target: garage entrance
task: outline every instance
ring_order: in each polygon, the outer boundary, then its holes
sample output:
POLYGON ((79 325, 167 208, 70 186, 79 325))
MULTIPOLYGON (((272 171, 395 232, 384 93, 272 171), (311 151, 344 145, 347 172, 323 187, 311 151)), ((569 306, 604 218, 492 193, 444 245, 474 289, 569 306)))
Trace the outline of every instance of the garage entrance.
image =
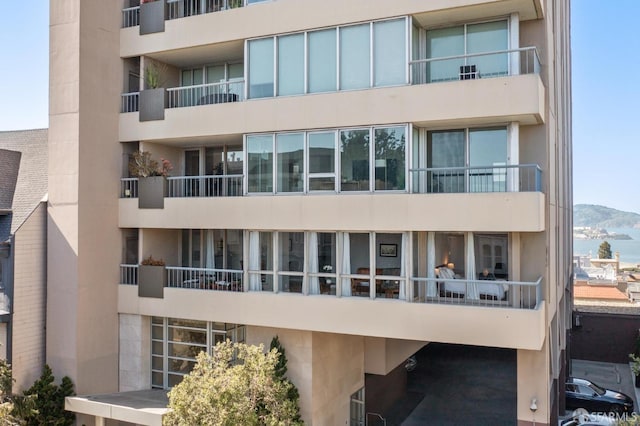
MULTIPOLYGON (((515 350, 471 346, 431 343, 416 353, 417 366, 407 374, 406 394, 388 409, 385 417, 387 425, 419 426, 432 425, 445 426, 467 424, 494 426, 517 424, 517 356, 515 350)), ((378 425, 373 417, 369 417, 369 426, 378 425)))

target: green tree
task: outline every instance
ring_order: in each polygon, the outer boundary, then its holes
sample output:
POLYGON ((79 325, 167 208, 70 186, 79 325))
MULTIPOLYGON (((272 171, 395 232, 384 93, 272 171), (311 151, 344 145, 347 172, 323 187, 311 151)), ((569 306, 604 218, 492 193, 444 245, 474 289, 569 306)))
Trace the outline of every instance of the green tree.
POLYGON ((169 392, 169 407, 171 411, 163 418, 163 424, 180 426, 195 425, 207 426, 258 425, 298 425, 302 423, 296 419, 299 407, 287 397, 293 384, 277 377, 275 372, 280 356, 277 350, 272 350, 265 354, 263 345, 253 346, 240 343, 235 344, 228 341, 216 345, 213 356, 201 351, 192 372, 185 376, 182 381, 169 392))
POLYGON ((16 408, 15 399, 13 395, 11 394, 13 381, 11 367, 5 360, 0 360, 0 426, 22 426, 27 424, 20 416, 15 414, 16 408))
POLYGON ((276 350, 279 354, 278 360, 276 364, 274 373, 277 378, 291 384, 286 397, 295 405, 296 409, 295 421, 301 421, 299 410, 299 393, 295 385, 286 377, 287 369, 287 362, 286 353, 284 348, 281 344, 277 335, 272 340, 270 344, 270 351, 276 350))
POLYGON ((55 378, 50 367, 45 364, 43 371, 39 379, 35 381, 31 387, 23 392, 24 398, 30 398, 33 400, 34 410, 26 410, 21 416, 29 426, 43 426, 47 425, 62 426, 70 426, 74 424, 75 418, 74 413, 66 411, 64 408, 65 397, 74 395, 73 384, 70 378, 65 375, 60 386, 55 383, 55 378))
POLYGON ((598 258, 603 259, 611 259, 612 257, 611 247, 609 243, 607 241, 603 241, 600 245, 598 251, 598 258))

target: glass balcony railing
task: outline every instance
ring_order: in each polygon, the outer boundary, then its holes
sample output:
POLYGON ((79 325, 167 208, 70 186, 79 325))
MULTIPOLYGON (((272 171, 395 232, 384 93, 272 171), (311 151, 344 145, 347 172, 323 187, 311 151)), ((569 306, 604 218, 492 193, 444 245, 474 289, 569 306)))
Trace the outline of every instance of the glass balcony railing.
POLYGON ((244 80, 232 81, 195 85, 171 88, 167 89, 168 99, 168 108, 175 108, 186 107, 243 101, 244 99, 244 80))
POLYGON ((538 74, 540 70, 540 61, 536 47, 525 47, 516 49, 434 58, 422 59, 410 61, 411 84, 422 84, 463 80, 471 80, 527 74, 538 74))

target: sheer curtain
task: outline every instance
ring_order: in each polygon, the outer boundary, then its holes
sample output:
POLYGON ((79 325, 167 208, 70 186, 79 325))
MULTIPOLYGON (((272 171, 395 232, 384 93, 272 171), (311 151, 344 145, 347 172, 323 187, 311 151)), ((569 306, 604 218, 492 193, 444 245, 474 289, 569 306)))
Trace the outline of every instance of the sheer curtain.
MULTIPOLYGON (((427 278, 435 278, 435 232, 428 232, 427 237, 427 278)), ((427 297, 437 297, 437 292, 436 285, 435 281, 427 281, 427 297)))
POLYGON ((400 264, 401 266, 400 271, 400 275, 403 279, 400 284, 399 289, 399 300, 406 300, 406 286, 407 282, 406 277, 406 267, 405 263, 407 258, 407 233, 402 233, 401 242, 400 264))
MULTIPOLYGON (((251 231, 249 234, 249 271, 256 271, 260 270, 260 246, 259 231, 251 231)), ((249 291, 260 291, 262 290, 260 274, 250 272, 249 281, 249 291)))
POLYGON ((477 283, 475 263, 474 244, 474 237, 473 232, 468 232, 466 240, 466 262, 465 269, 466 267, 467 290, 466 295, 468 299, 477 300, 479 299, 479 293, 477 283))
MULTIPOLYGON (((308 250, 309 268, 309 274, 317 274, 319 269, 318 260, 318 243, 317 232, 309 232, 309 246, 308 250)), ((320 290, 319 279, 317 276, 309 276, 309 294, 320 294, 320 290)))
POLYGON ((205 266, 207 269, 211 269, 215 268, 215 260, 214 234, 214 230, 210 229, 206 231, 206 253, 205 266))
MULTIPOLYGON (((343 233, 342 256, 342 274, 351 274, 350 265, 351 261, 350 257, 350 240, 349 233, 343 233)), ((351 290, 351 279, 347 277, 343 277, 341 280, 342 290, 342 296, 350 297, 352 295, 351 290)))

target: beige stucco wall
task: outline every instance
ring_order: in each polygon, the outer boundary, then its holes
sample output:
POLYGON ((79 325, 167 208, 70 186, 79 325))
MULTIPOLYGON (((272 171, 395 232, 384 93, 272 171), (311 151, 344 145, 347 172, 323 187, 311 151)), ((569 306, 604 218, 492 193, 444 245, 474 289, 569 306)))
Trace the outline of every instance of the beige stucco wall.
POLYGON ((139 36, 137 27, 122 29, 122 42, 120 52, 122 57, 136 56, 147 53, 172 50, 174 55, 181 57, 188 53, 179 50, 187 47, 208 45, 233 40, 240 40, 268 35, 384 18, 415 14, 423 25, 436 26, 445 23, 459 22, 490 17, 504 16, 515 11, 519 12, 521 20, 540 18, 543 13, 539 0, 431 0, 427 2, 418 2, 410 0, 398 0, 376 3, 375 7, 370 7, 369 0, 352 0, 347 3, 340 0, 330 0, 319 2, 301 2, 294 0, 279 0, 248 7, 169 21, 165 25, 165 32, 161 33, 139 36), (209 30, 216 27, 216 31, 209 30))
POLYGON ((518 193, 432 194, 372 194, 308 195, 181 198, 165 198, 165 209, 138 209, 138 199, 119 199, 119 225, 124 228, 235 229, 314 230, 338 230, 367 231, 372 230, 407 231, 539 232, 545 229, 544 194, 536 192, 518 193))
POLYGON ((151 386, 151 326, 150 317, 135 315, 119 314, 119 392, 149 389, 151 386))
POLYGON ((349 396, 364 385, 364 339, 359 336, 350 336, 332 333, 319 333, 307 331, 287 330, 280 328, 257 327, 249 326, 247 330, 247 344, 262 344, 268 349, 272 338, 277 335, 286 352, 288 372, 287 376, 298 388, 300 395, 300 409, 302 418, 308 425, 337 425, 349 423, 349 396))
POLYGON ((305 296, 291 293, 202 291, 186 289, 164 288, 164 299, 138 298, 138 286, 120 285, 118 310, 123 313, 215 321, 288 329, 313 331, 412 340, 423 342, 427 341, 520 349, 540 349, 546 332, 544 304, 537 309, 514 309, 422 303, 410 303, 398 300, 382 299, 371 300, 359 297, 349 297, 305 296))
POLYGON ((365 372, 371 374, 386 375, 412 355, 428 343, 426 342, 369 337, 365 337, 365 372))
POLYGON ((117 199, 109 194, 117 194, 122 159, 118 143, 118 117, 123 68, 118 56, 121 19, 120 3, 97 0, 56 0, 50 4, 50 89, 48 251, 47 362, 51 365, 56 376, 68 375, 75 381, 77 393, 117 391, 118 385, 118 344, 117 297, 118 265, 120 261, 120 233, 117 227, 117 199))
POLYGON ((11 359, 14 382, 14 392, 19 392, 31 386, 40 375, 45 362, 45 330, 47 247, 46 234, 47 212, 46 202, 39 204, 14 235, 14 270, 12 318, 12 338, 11 359))
POLYGON ((498 78, 458 81, 434 84, 413 85, 306 95, 258 99, 230 103, 166 109, 164 120, 140 122, 137 112, 120 114, 120 141, 154 140, 279 131, 344 127, 379 124, 411 122, 422 127, 441 127, 483 125, 493 125, 497 123, 516 122, 526 125, 542 123, 545 116, 544 87, 538 75, 531 74, 498 78), (437 98, 437 102, 424 101, 437 98))

